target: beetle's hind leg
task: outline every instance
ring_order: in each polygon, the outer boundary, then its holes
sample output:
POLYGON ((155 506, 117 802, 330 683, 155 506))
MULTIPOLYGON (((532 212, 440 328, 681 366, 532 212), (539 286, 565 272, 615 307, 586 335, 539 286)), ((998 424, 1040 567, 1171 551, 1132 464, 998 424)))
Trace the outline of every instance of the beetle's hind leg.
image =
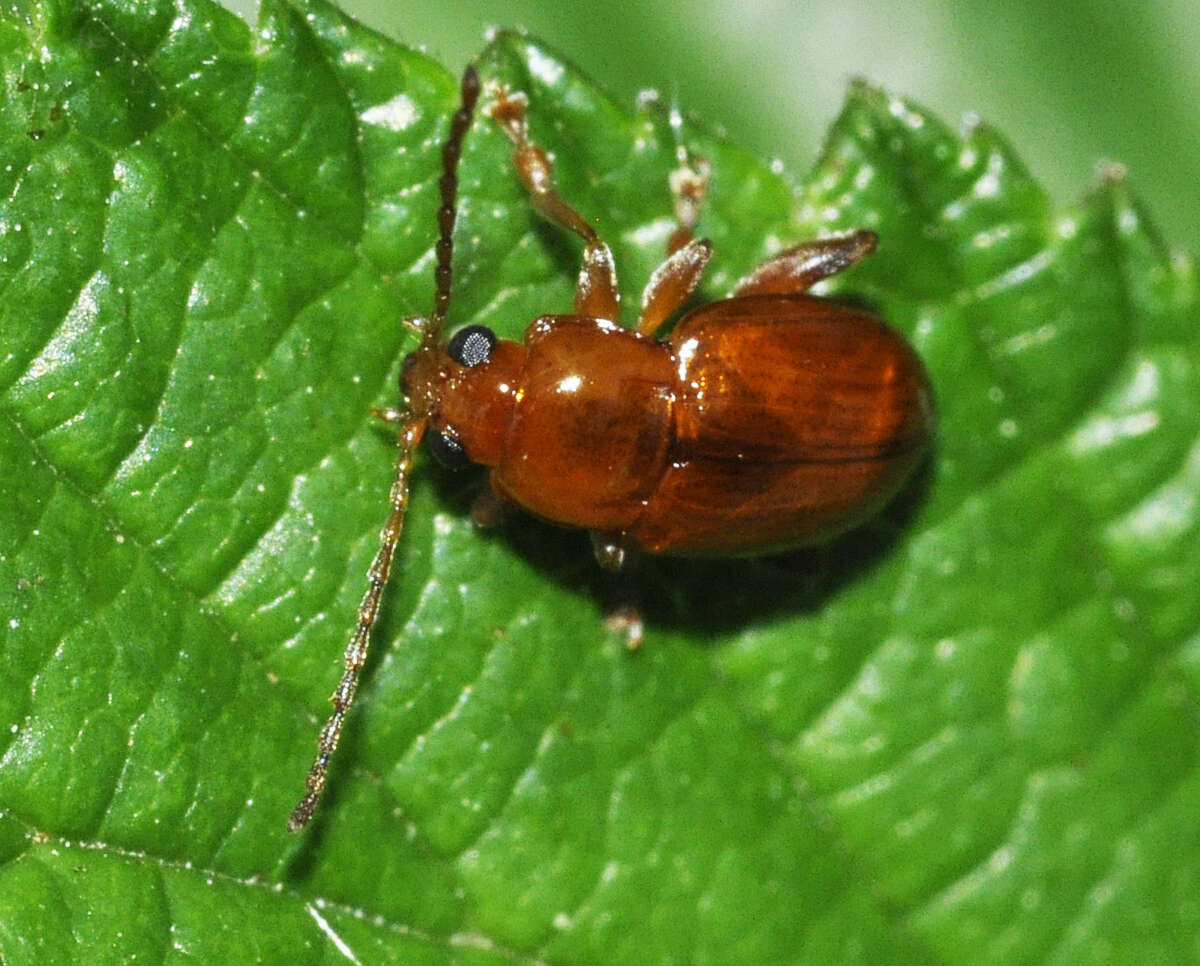
POLYGON ((552 161, 544 150, 529 140, 526 117, 527 99, 523 93, 513 93, 498 85, 491 87, 492 102, 483 110, 505 133, 515 145, 514 165, 536 211, 546 219, 581 236, 586 243, 575 295, 575 313, 589 317, 617 321, 619 314, 619 298, 614 261, 610 250, 587 221, 561 197, 554 182, 552 161))
POLYGON ((841 236, 806 242, 788 249, 760 264, 736 285, 730 294, 735 296, 770 294, 801 294, 817 282, 853 266, 873 253, 879 240, 874 232, 863 229, 841 236))

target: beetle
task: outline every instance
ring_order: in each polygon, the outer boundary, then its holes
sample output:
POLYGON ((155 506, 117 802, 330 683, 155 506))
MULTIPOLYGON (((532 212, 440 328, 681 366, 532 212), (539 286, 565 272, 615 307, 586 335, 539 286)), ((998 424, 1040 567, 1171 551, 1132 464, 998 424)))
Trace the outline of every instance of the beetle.
POLYGON ((458 159, 481 90, 477 72, 468 67, 443 152, 433 314, 407 323, 420 334, 420 345, 404 362, 401 379, 404 408, 376 413, 398 427, 399 449, 387 518, 327 721, 301 798, 288 823, 293 832, 309 822, 325 784, 328 767, 357 685, 406 512, 414 450, 426 435, 435 459, 448 466, 487 465, 494 495, 551 522, 590 530, 597 560, 610 570, 621 567, 629 550, 696 556, 762 555, 824 541, 867 519, 893 497, 921 459, 934 431, 931 384, 916 353, 898 333, 868 311, 805 294, 814 283, 854 265, 874 251, 878 238, 868 230, 796 245, 765 261, 737 284, 728 298, 691 309, 663 340, 656 335, 694 293, 713 251, 709 242, 692 235, 707 173, 683 164, 672 178, 677 228, 645 289, 636 329, 620 327, 614 257, 590 224, 557 193, 551 158, 529 138, 524 95, 497 88, 486 112, 514 144, 514 167, 537 213, 585 242, 572 313, 536 317, 519 342, 498 339, 489 329, 474 324, 443 340, 450 299, 458 159))

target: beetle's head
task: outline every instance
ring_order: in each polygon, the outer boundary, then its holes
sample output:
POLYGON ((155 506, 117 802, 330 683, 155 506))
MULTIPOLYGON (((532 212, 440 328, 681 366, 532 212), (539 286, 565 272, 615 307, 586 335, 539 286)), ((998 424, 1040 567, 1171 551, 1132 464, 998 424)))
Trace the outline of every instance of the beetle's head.
POLYGON ((452 469, 462 468, 472 463, 494 466, 500 461, 504 438, 519 392, 519 381, 526 351, 520 343, 498 339, 490 329, 479 325, 471 325, 459 330, 445 345, 433 351, 417 350, 404 361, 403 388, 411 410, 428 415, 429 425, 426 436, 432 453, 442 464, 452 469))

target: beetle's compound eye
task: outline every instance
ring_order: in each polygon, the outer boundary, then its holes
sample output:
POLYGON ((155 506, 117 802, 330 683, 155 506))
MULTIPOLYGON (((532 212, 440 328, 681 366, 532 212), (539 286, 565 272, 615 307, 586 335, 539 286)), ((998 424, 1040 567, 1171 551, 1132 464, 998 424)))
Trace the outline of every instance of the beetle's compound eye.
POLYGON ((462 366, 473 367, 487 362, 496 343, 496 335, 488 328, 481 325, 470 325, 457 331, 447 344, 447 352, 451 359, 462 366))
POLYGON ((447 469, 454 470, 464 469, 471 465, 471 461, 468 456, 465 449, 455 433, 449 429, 443 431, 431 427, 427 434, 430 451, 438 462, 447 469))

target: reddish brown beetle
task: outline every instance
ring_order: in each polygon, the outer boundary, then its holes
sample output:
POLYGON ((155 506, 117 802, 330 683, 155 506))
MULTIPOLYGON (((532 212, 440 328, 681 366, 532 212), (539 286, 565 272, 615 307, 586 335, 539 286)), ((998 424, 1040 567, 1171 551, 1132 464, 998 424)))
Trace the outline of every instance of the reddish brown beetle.
POLYGON ((668 256, 646 285, 636 331, 619 327, 615 269, 610 250, 585 220, 557 194, 549 157, 527 138, 524 97, 498 90, 488 113, 516 145, 514 164, 537 212, 586 241, 573 314, 540 316, 527 327, 523 343, 500 340, 482 326, 469 326, 442 342, 450 295, 457 162, 480 88, 474 68, 468 68, 443 154, 434 315, 411 321, 423 340, 405 362, 402 379, 406 408, 378 414, 401 427, 391 508, 345 660, 346 666, 302 798, 288 822, 291 830, 302 828, 313 815, 355 688, 405 515, 413 451, 427 430, 434 455, 448 465, 486 464, 495 496, 555 523, 590 530, 600 564, 617 568, 629 547, 676 555, 759 555, 826 540, 872 515, 895 494, 919 461, 933 432, 930 384, 921 363, 902 337, 869 312, 803 294, 814 283, 855 264, 875 250, 876 236, 868 231, 798 245, 762 263, 735 287, 729 298, 699 307, 684 316, 664 341, 654 336, 695 290, 712 252, 708 241, 691 237, 705 177, 682 167, 674 184, 678 228, 668 245, 668 256))

